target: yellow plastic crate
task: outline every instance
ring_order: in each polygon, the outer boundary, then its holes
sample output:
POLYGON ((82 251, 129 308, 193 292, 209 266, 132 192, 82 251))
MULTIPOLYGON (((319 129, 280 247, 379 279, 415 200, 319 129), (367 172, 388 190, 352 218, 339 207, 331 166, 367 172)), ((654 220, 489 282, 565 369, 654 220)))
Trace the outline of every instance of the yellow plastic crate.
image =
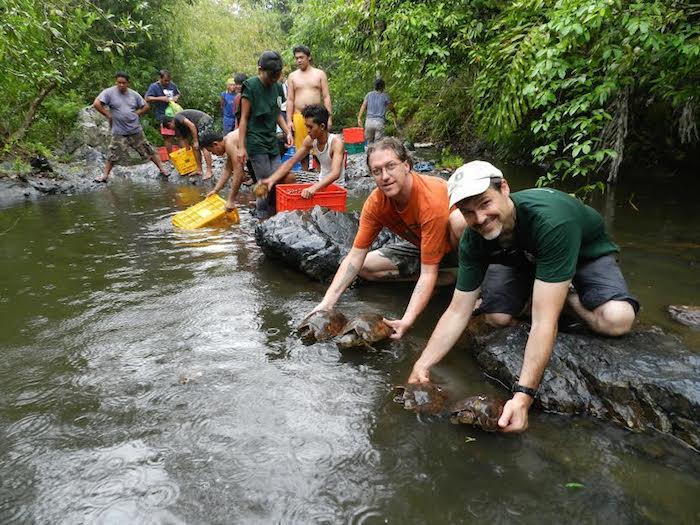
POLYGON ((181 175, 186 175, 197 170, 197 165, 194 151, 190 148, 183 148, 172 152, 169 156, 174 166, 181 175))
POLYGON ((219 195, 213 195, 185 210, 178 213, 172 217, 172 222, 175 227, 183 229, 196 229, 214 223, 227 222, 237 224, 240 222, 238 211, 235 209, 226 213, 225 202, 219 195))

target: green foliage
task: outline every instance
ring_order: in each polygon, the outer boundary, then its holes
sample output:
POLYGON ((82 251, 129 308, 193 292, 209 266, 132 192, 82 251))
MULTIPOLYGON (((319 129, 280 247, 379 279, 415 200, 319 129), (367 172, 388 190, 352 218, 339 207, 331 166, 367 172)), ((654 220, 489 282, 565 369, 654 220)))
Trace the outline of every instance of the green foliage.
POLYGON ((453 152, 451 148, 448 146, 441 151, 440 159, 438 163, 439 167, 444 169, 455 170, 461 166, 465 163, 464 159, 459 155, 453 152))
POLYGON ((261 53, 268 49, 282 51, 284 44, 284 36, 280 28, 281 16, 274 10, 232 0, 203 0, 196 2, 181 0, 173 8, 169 37, 172 50, 172 64, 170 68, 174 79, 182 93, 181 105, 186 108, 196 108, 213 115, 219 114, 220 93, 226 89, 226 79, 238 72, 243 72, 250 76, 257 74, 257 61, 261 53))
MULTIPOLYGON (((67 89, 83 78, 94 72, 94 66, 101 61, 103 55, 124 55, 136 45, 134 38, 147 34, 149 26, 127 14, 116 17, 97 3, 86 0, 5 0, 0 11, 0 31, 3 35, 0 45, 0 88, 5 103, 0 107, 0 144, 7 144, 22 139, 33 123, 35 118, 42 110, 42 105, 53 92, 67 89)), ((122 6, 136 2, 121 2, 122 6)))
POLYGON ((580 181, 582 194, 601 188, 600 179, 614 180, 630 136, 638 137, 654 130, 633 128, 647 122, 634 117, 652 102, 665 105, 668 123, 678 128, 681 142, 696 141, 700 94, 700 9, 686 2, 619 0, 470 0, 417 2, 406 0, 372 1, 312 0, 296 4, 291 39, 311 46, 319 63, 329 74, 334 101, 341 98, 350 101, 337 104, 342 117, 351 118, 376 73, 384 77, 409 136, 458 144, 477 138, 490 140, 501 151, 519 155, 529 151, 533 161, 548 170, 538 183, 544 185, 571 178, 580 181))

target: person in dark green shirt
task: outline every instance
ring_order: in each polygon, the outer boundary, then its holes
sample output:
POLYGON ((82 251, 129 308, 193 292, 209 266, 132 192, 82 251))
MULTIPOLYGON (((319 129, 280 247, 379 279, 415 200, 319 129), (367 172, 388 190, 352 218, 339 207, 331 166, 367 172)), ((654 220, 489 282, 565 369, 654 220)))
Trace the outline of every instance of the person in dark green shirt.
POLYGON ((292 146, 293 138, 285 120, 281 117, 281 107, 285 99, 283 88, 278 82, 282 69, 282 58, 277 52, 265 51, 260 57, 258 63, 258 76, 247 79, 243 84, 241 95, 238 160, 242 166, 249 160, 249 167, 255 180, 259 181, 270 176, 280 164, 280 157, 275 126, 279 125, 286 135, 286 144, 292 146))
POLYGON ((446 355, 465 329, 480 295, 482 300, 478 310, 485 314, 488 323, 498 326, 510 326, 532 296, 532 322, 518 383, 513 388, 513 396, 506 404, 498 424, 503 432, 521 432, 527 429, 529 410, 554 346, 560 314, 565 302, 596 332, 611 336, 623 335, 631 329, 640 304, 630 293, 615 258, 618 248, 609 237, 600 214, 568 194, 552 189, 530 189, 512 193, 500 170, 485 161, 473 161, 459 168, 448 180, 449 205, 457 207, 466 218, 468 228, 460 240, 458 278, 452 301, 438 323, 426 347, 414 365, 408 382, 428 382, 430 369, 446 355), (575 293, 569 289, 573 282, 575 293))

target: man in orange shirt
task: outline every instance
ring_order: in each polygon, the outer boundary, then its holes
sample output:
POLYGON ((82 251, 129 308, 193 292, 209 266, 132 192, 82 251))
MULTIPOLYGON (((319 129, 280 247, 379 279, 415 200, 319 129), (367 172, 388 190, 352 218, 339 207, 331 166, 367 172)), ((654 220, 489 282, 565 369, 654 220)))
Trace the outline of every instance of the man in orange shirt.
MULTIPOLYGON (((332 309, 341 295, 357 275, 369 281, 403 280, 418 280, 402 319, 383 321, 394 329, 393 339, 398 339, 403 336, 426 306, 438 281, 439 267, 457 266, 456 248, 467 224, 458 209, 450 212, 446 181, 436 177, 419 175, 411 171, 412 160, 401 142, 390 136, 371 144, 367 151, 367 163, 377 185, 366 201, 361 212, 359 228, 351 250, 341 263, 332 282, 323 299, 311 312, 332 309), (384 226, 406 241, 385 246, 377 250, 368 250, 384 226)), ((453 282, 454 275, 445 275, 453 282)))

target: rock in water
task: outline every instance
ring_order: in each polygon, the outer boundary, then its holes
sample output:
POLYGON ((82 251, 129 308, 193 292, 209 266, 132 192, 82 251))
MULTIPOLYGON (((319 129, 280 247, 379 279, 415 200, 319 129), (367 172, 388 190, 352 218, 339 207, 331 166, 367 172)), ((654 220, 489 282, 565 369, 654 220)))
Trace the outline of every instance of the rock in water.
MULTIPOLYGON (((279 213, 268 220, 257 225, 255 231, 256 241, 266 255, 280 259, 292 267, 319 281, 329 281, 335 273, 340 263, 352 246, 359 222, 356 214, 339 212, 317 206, 309 211, 288 211, 279 213)), ((370 249, 375 249, 396 237, 384 229, 370 249)))
POLYGON ((340 312, 336 310, 323 310, 310 313, 300 324, 297 330, 302 339, 309 341, 323 341, 334 337, 342 332, 348 321, 346 317, 340 312))
POLYGON ((487 396, 477 395, 459 401, 454 404, 450 411, 450 419, 452 423, 458 424, 460 423, 474 425, 486 431, 492 432, 498 430, 498 421, 502 413, 505 402, 500 399, 491 398, 487 396))
MULTIPOLYGON (((559 333, 549 365, 545 371, 536 402, 546 411, 573 414, 586 414, 620 423, 631 429, 640 430, 651 427, 677 437, 695 447, 700 449, 700 356, 685 349, 679 340, 654 328, 635 332, 619 338, 606 338, 594 336, 559 333)), ((508 385, 513 384, 521 370, 524 350, 530 327, 525 322, 517 326, 494 331, 484 336, 476 336, 472 349, 481 367, 488 373, 508 385)))
POLYGON ((667 309, 672 319, 679 323, 683 324, 697 330, 700 330, 700 306, 674 305, 670 305, 667 309))
POLYGON ((440 387, 430 382, 424 383, 410 383, 406 385, 400 385, 395 387, 396 394, 394 398, 395 402, 401 405, 407 410, 411 410, 417 413, 434 415, 442 412, 447 397, 440 387))

